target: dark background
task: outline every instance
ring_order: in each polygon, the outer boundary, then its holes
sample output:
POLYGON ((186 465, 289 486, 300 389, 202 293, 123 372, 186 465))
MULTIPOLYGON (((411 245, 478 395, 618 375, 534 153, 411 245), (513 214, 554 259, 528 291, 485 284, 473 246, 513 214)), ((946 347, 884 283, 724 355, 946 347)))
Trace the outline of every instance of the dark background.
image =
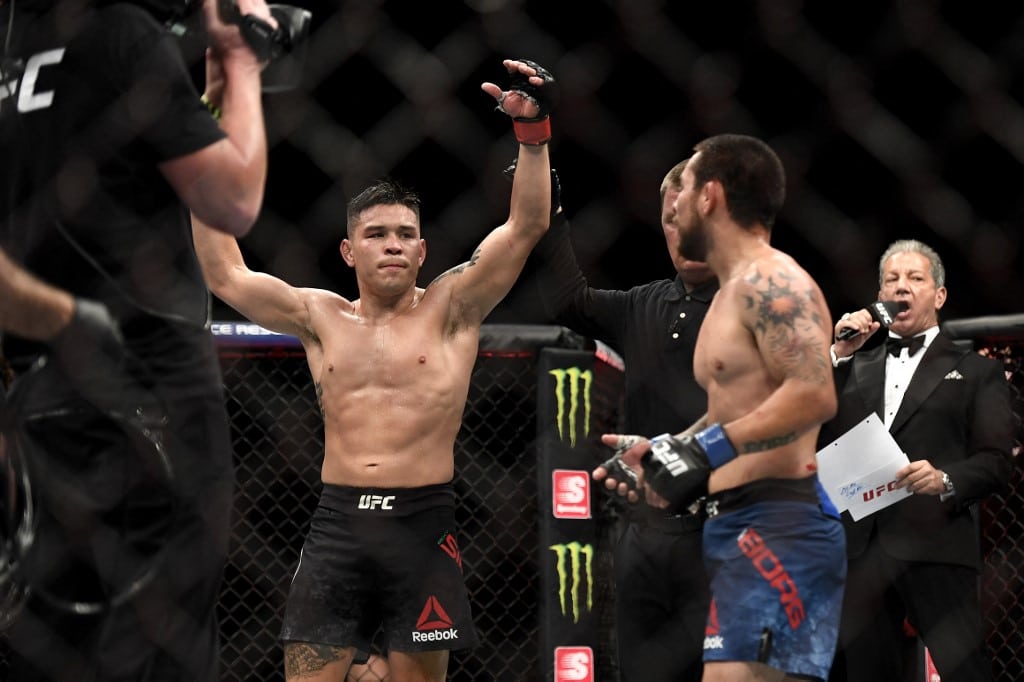
MULTIPOLYGON (((339 256, 347 200, 378 176, 391 175, 418 189, 424 201, 422 220, 429 253, 418 284, 465 260, 487 232, 506 218, 510 187, 500 173, 517 152, 509 120, 478 87, 483 80, 508 85, 501 59, 527 57, 547 67, 558 80, 562 100, 554 114, 551 150, 581 264, 594 286, 623 288, 673 274, 659 226, 658 188, 665 172, 706 136, 729 131, 754 135, 768 141, 783 159, 788 178, 787 200, 771 243, 794 256, 820 283, 834 316, 875 299, 880 254, 895 238, 919 238, 937 249, 946 262, 949 293, 943 319, 1015 313, 1024 309, 1022 242, 1024 209, 1024 12, 1020 2, 830 1, 766 0, 762 2, 445 0, 438 2, 327 2, 291 0, 314 14, 300 89, 264 96, 272 161, 263 215, 242 245, 251 267, 276 274, 295 285, 327 288, 357 298, 355 279, 339 256)), ((530 269, 487 322, 543 322, 530 269)), ((215 319, 237 319, 239 315, 217 302, 215 319)))

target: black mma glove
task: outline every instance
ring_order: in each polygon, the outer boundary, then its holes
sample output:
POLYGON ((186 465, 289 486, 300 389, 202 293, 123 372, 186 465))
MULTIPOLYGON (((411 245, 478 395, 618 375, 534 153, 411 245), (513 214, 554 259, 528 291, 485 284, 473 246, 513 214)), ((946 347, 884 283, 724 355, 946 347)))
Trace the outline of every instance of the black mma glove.
POLYGON ((538 106, 539 110, 534 118, 513 118, 513 127, 517 139, 521 144, 536 145, 545 144, 551 139, 551 131, 549 115, 557 104, 558 94, 555 80, 551 73, 535 62, 525 59, 517 59, 537 71, 535 75, 543 79, 543 85, 537 86, 531 84, 528 76, 517 71, 511 75, 510 85, 509 89, 520 93, 538 106))
MULTIPOLYGON (((561 190, 559 177, 555 169, 551 167, 551 217, 555 216, 561 208, 560 199, 560 194, 561 190)), ((511 164, 503 170, 503 174, 508 181, 512 182, 514 178, 517 167, 518 157, 513 159, 511 164)))
POLYGON ((694 435, 686 435, 680 438, 665 433, 651 440, 650 449, 641 458, 645 482, 659 495, 668 501, 672 510, 685 508, 699 498, 708 495, 708 480, 711 472, 737 456, 720 424, 714 424, 694 435))
POLYGON ((625 484, 628 491, 632 491, 643 492, 639 490, 639 476, 634 470, 623 462, 621 457, 621 453, 617 453, 600 465, 607 471, 607 478, 613 479, 619 484, 625 484))

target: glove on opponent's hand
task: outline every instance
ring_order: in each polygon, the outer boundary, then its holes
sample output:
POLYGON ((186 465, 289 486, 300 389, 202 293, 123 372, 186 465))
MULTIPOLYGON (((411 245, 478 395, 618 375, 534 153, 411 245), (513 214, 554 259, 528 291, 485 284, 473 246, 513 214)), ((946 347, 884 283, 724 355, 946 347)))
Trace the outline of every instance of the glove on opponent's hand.
POLYGON ((736 457, 736 453, 720 424, 714 424, 699 432, 679 438, 669 434, 663 434, 652 439, 649 450, 641 458, 645 483, 670 503, 670 508, 677 509, 686 507, 699 498, 708 494, 708 480, 712 471, 736 457))
POLYGON ((621 453, 617 453, 599 465, 607 471, 607 478, 613 479, 619 484, 625 484, 627 491, 637 491, 639 494, 639 476, 634 470, 623 462, 621 453))
MULTIPOLYGON (((546 144, 551 139, 551 131, 549 115, 557 105, 558 95, 555 79, 549 71, 535 62, 525 59, 517 59, 517 61, 535 70, 535 76, 529 76, 517 70, 511 73, 509 91, 517 93, 537 106, 539 110, 534 117, 513 116, 513 127, 518 141, 523 144, 534 145, 546 144), (544 82, 540 85, 535 85, 529 80, 533 77, 539 78, 544 82)), ((502 105, 499 99, 499 108, 506 113, 509 113, 502 105)))

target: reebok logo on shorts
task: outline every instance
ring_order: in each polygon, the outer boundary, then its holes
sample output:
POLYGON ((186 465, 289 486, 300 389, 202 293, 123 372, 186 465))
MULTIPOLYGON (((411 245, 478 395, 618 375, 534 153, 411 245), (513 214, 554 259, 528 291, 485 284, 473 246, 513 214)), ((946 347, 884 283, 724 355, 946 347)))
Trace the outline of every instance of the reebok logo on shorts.
POLYGON ((703 646, 703 650, 720 649, 724 648, 724 642, 723 638, 720 634, 720 628, 717 615, 717 609, 716 602, 712 599, 705 631, 705 637, 703 646))
POLYGON ((454 628, 451 619, 435 596, 431 595, 426 601, 416 624, 416 630, 412 634, 412 642, 426 642, 452 640, 458 640, 458 630, 454 628))

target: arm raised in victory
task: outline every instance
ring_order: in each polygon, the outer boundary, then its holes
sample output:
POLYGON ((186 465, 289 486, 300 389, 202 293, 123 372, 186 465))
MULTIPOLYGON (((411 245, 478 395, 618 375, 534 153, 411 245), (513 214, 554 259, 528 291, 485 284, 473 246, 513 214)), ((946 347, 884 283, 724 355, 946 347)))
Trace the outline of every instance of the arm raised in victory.
POLYGON ((508 220, 487 235, 468 261, 442 274, 430 287, 441 284, 451 287, 453 302, 471 322, 480 323, 511 289, 522 270, 530 252, 549 227, 551 208, 551 171, 547 142, 550 137, 550 125, 548 117, 553 101, 554 80, 546 70, 529 60, 504 60, 511 79, 510 89, 504 90, 494 83, 483 83, 482 89, 496 99, 499 109, 513 118, 517 138, 520 143, 512 189, 508 220))

